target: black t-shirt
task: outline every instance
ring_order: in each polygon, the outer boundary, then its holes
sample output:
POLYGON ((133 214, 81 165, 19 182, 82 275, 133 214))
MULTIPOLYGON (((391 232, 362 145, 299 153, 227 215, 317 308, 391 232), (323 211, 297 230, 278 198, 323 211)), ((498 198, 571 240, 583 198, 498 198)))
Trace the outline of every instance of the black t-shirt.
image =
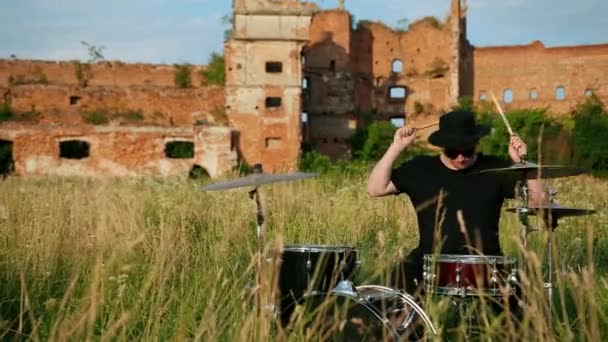
POLYGON ((418 259, 424 254, 434 253, 434 248, 441 247, 440 254, 472 254, 499 255, 501 251, 499 242, 498 227, 501 207, 505 198, 513 198, 516 185, 515 179, 494 173, 478 173, 480 170, 510 166, 511 162, 495 157, 479 154, 477 160, 473 166, 465 170, 457 171, 447 168, 441 161, 439 156, 420 156, 406 162, 392 172, 391 180, 400 193, 406 193, 410 198, 417 212, 420 239, 419 245, 409 256, 418 259))

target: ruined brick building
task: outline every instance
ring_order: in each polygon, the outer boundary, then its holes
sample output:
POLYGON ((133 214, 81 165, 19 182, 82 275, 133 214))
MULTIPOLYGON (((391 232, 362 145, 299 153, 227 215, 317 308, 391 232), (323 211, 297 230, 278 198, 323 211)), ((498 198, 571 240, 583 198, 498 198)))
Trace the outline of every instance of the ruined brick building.
POLYGON ((0 60, 0 94, 16 115, 7 120, 0 119, 0 149, 9 150, 16 174, 92 174, 134 175, 139 174, 184 175, 191 171, 203 169, 213 177, 233 168, 239 157, 250 164, 262 163, 266 170, 279 171, 294 169, 304 142, 321 152, 336 158, 349 154, 348 140, 366 117, 376 120, 389 120, 396 125, 434 121, 438 115, 463 97, 471 97, 477 102, 488 100, 492 91, 508 109, 524 107, 548 108, 553 114, 566 113, 592 93, 607 103, 608 97, 608 44, 548 48, 538 41, 522 46, 474 47, 466 39, 466 12, 458 0, 445 1, 450 14, 442 21, 429 17, 413 22, 405 32, 392 29, 379 22, 363 21, 354 26, 351 15, 342 8, 322 10, 314 4, 293 0, 233 0, 233 36, 225 45, 226 80, 224 88, 200 81, 197 70, 192 70, 192 85, 186 89, 176 89, 174 80, 176 71, 172 66, 104 62, 92 64, 85 70, 81 63, 0 60))

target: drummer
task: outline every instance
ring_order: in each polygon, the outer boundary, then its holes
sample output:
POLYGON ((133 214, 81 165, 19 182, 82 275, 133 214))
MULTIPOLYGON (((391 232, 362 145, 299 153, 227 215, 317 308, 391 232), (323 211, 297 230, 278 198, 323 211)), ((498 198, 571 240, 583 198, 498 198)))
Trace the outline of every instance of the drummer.
MULTIPOLYGON (((514 198, 517 180, 510 177, 490 173, 478 174, 480 170, 505 167, 520 162, 527 151, 527 146, 519 136, 511 136, 508 148, 510 160, 484 155, 478 152, 479 140, 490 133, 489 127, 477 124, 473 112, 458 110, 440 116, 439 129, 431 134, 428 139, 429 143, 442 149, 438 156, 418 156, 394 169, 393 165, 400 154, 408 149, 416 137, 417 130, 409 125, 398 129, 391 145, 381 159, 375 166, 369 178, 367 189, 369 196, 376 197, 404 193, 408 195, 416 211, 420 238, 418 246, 401 262, 392 275, 393 286, 414 294, 422 283, 422 267, 424 254, 440 253, 445 254, 501 255, 498 230, 499 217, 504 198, 514 198)), ((536 180, 528 180, 530 204, 540 203, 544 194, 542 184, 536 180)))

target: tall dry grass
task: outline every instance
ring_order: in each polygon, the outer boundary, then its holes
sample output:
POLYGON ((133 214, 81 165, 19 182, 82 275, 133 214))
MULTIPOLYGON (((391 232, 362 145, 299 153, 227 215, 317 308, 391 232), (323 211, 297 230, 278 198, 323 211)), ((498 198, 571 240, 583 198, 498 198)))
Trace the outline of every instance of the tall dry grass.
MULTIPOLYGON (((186 181, 148 178, 121 179, 8 178, 0 182, 0 337, 11 340, 294 340, 319 338, 302 327, 289 336, 279 329, 264 301, 255 301, 272 285, 276 272, 269 268, 265 269, 263 289, 256 286, 256 242, 253 206, 245 189, 213 193, 197 192, 198 184, 186 181)), ((522 283, 527 295, 523 319, 519 322, 504 316, 479 315, 478 328, 488 338, 514 340, 599 340, 608 338, 608 183, 589 177, 554 180, 562 205, 599 209, 595 216, 565 219, 555 233, 555 265, 557 277, 553 305, 549 306, 542 289, 544 233, 532 234, 529 249, 523 250, 518 242, 519 228, 515 215, 504 213, 501 222, 501 238, 505 253, 519 256, 520 264, 530 270, 522 283)), ((404 196, 370 200, 364 191, 365 177, 333 175, 306 181, 265 186, 261 189, 266 209, 268 254, 286 244, 357 245, 362 263, 356 283, 385 285, 392 265, 418 243, 413 211, 404 196)), ((451 303, 445 299, 428 302, 425 307, 445 338, 460 339, 463 326, 450 324, 446 317, 458 318, 451 303)))

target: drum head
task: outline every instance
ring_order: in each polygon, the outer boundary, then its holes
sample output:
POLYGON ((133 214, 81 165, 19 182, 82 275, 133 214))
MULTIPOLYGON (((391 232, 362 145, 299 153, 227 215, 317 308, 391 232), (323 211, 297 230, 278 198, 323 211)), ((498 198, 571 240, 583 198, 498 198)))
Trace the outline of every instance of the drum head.
POLYGON ((398 340, 398 335, 395 329, 389 322, 376 308, 365 300, 338 293, 322 294, 308 296, 296 310, 298 316, 292 324, 293 332, 301 333, 304 338, 313 340, 346 341, 389 341, 398 340))

